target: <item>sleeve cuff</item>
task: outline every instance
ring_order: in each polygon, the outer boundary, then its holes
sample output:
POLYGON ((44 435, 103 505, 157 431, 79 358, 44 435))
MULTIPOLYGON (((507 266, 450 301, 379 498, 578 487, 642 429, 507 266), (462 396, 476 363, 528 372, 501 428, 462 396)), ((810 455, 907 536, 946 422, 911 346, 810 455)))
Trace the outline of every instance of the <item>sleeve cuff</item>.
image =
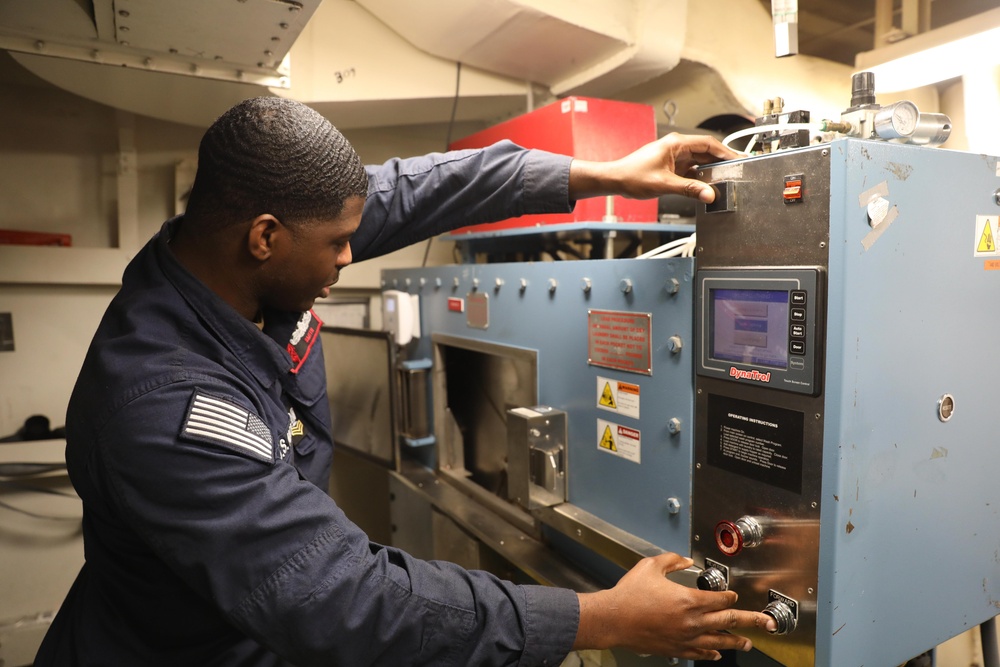
POLYGON ((525 628, 525 646, 518 667, 527 667, 539 665, 553 667, 559 666, 571 649, 576 638, 579 622, 579 601, 576 593, 568 589, 540 586, 522 586, 525 596, 526 617, 525 628))
POLYGON ((576 202, 569 199, 569 182, 571 157, 539 150, 531 150, 525 163, 524 188, 523 192, 525 213, 562 213, 571 212, 575 207, 576 202))

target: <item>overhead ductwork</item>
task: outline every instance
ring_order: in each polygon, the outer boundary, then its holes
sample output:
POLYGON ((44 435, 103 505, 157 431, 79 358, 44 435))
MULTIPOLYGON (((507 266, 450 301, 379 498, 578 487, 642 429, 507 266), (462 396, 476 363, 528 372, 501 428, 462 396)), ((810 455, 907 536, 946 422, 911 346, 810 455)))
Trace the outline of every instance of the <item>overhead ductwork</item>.
POLYGON ((32 0, 0 3, 0 47, 16 52, 154 72, 182 74, 204 78, 287 87, 287 67, 283 60, 321 0, 172 0, 168 3, 156 0, 32 0))
POLYGON ((494 122, 560 96, 571 94, 649 102, 660 112, 659 120, 696 128, 708 117, 730 113, 753 118, 765 98, 783 96, 790 108, 809 109, 816 116, 837 116, 849 99, 851 67, 811 56, 774 58, 773 20, 762 2, 719 0, 711 3, 680 0, 354 0, 21 0, 0 3, 0 43, 28 70, 63 89, 122 110, 203 127, 236 102, 254 95, 281 95, 308 103, 345 129, 441 123, 451 120, 494 122), (663 101, 670 99, 678 111, 669 119, 662 113, 663 101))
POLYGON ((344 128, 447 121, 461 64, 459 120, 492 119, 523 110, 534 85, 553 95, 580 94, 608 96, 661 74, 677 65, 683 42, 687 0, 637 0, 622 3, 599 0, 424 0, 418 3, 395 0, 181 0, 36 0, 0 3, 0 46, 10 51, 21 65, 57 86, 110 106, 154 117, 203 126, 236 101, 256 94, 277 94, 301 100, 336 116, 344 128))
POLYGON ((555 95, 576 94, 609 95, 652 78, 676 66, 684 42, 687 0, 634 0, 630 2, 609 2, 605 0, 428 0, 404 3, 397 0, 356 0, 362 6, 417 48, 445 59, 467 63, 487 71, 542 84, 555 95))
POLYGON ((45 80, 74 93, 114 107, 159 118, 206 126, 218 113, 240 99, 290 85, 286 56, 321 0, 91 0, 32 0, 0 3, 0 47, 7 49, 21 65, 45 80))
POLYGON ((665 129, 675 127, 684 131, 706 128, 726 131, 727 124, 749 123, 762 113, 765 100, 782 97, 787 110, 807 110, 813 119, 839 118, 840 112, 849 105, 852 70, 850 66, 813 56, 775 57, 773 18, 763 3, 741 0, 717 0, 713 2, 690 2, 687 9, 686 36, 678 65, 671 70, 619 95, 620 99, 651 104, 658 113, 658 120, 665 129))

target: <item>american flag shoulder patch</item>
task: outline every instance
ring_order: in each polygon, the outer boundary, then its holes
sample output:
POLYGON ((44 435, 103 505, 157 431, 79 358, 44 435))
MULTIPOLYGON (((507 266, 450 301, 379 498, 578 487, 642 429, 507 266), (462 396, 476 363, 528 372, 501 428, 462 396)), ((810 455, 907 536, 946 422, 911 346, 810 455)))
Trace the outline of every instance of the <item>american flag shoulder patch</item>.
POLYGON ((191 439, 222 445, 259 460, 270 463, 274 461, 274 452, 272 434, 266 425, 256 414, 229 400, 196 390, 193 395, 184 424, 181 430, 181 435, 191 439))

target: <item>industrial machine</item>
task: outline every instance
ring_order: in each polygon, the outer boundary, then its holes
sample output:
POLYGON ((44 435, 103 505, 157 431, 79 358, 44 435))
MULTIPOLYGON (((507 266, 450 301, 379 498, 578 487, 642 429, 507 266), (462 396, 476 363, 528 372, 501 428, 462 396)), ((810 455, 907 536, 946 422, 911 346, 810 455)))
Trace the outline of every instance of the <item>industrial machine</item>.
POLYGON ((1000 263, 996 242, 1000 212, 1000 169, 998 158, 882 141, 842 138, 832 142, 706 167, 700 177, 716 186, 722 196, 699 212, 695 328, 696 406, 692 509, 692 543, 702 589, 738 591, 741 604, 766 611, 779 622, 776 635, 751 636, 757 648, 786 666, 896 665, 1000 613, 1000 486, 993 379, 1000 370, 1000 359, 985 342, 997 327, 1000 263))
MULTIPOLYGON (((423 336, 408 343, 397 371, 403 414, 400 428, 405 457, 431 464, 439 478, 549 546, 565 542, 585 545, 595 558, 584 565, 598 585, 608 585, 641 557, 665 550, 690 553, 690 480, 693 418, 691 334, 693 330, 693 259, 679 258, 492 264, 386 271, 383 275, 393 304, 396 289, 418 299, 423 336)), ((424 471, 403 465, 402 470, 418 476, 424 471)))
MULTIPOLYGON (((692 555, 697 567, 675 576, 688 586, 738 592, 742 608, 763 610, 779 623, 776 634, 750 634, 757 651, 737 658, 741 666, 897 666, 980 623, 989 632, 1000 609, 1000 462, 991 382, 1000 369, 993 341, 1000 290, 1000 166, 997 158, 929 148, 948 135, 948 119, 902 104, 876 105, 869 76, 856 77, 852 103, 839 120, 809 124, 808 114, 771 107, 751 130, 748 158, 704 167, 699 176, 718 191, 714 204, 698 206, 697 234, 638 258, 555 262, 501 262, 383 271, 384 332, 326 332, 368 385, 336 388, 338 440, 387 470, 389 540, 423 558, 445 558, 512 577, 586 590, 610 585, 642 556, 668 551, 692 555), (379 438, 366 436, 378 422, 379 438)), ((619 656, 617 664, 678 665, 678 661, 619 656)))
MULTIPOLYGON (((452 236, 470 262, 453 266, 383 271, 383 326, 387 333, 327 329, 327 361, 352 379, 329 388, 335 413, 334 436, 357 460, 348 463, 345 486, 364 476, 381 485, 371 465, 388 467, 390 507, 372 520, 391 523, 390 542, 421 558, 447 558, 466 566, 492 569, 512 578, 589 590, 610 586, 642 557, 668 551, 690 554, 690 500, 694 417, 692 346, 694 302, 691 220, 657 224, 656 203, 606 200, 587 203, 600 219, 517 220, 486 229, 468 229, 452 236), (671 248, 648 258, 470 263, 477 255, 557 253, 572 242, 592 246, 589 256, 614 256, 614 244, 631 234, 625 248, 671 240, 671 248)), ((622 155, 656 138, 651 107, 573 97, 502 126, 522 143, 599 158, 608 150, 622 155)), ((501 139, 489 133, 465 139, 461 146, 501 139)), ((677 574, 677 578, 693 587, 695 572, 677 574)))
MULTIPOLYGON (((664 258, 463 265, 384 271, 383 303, 389 340, 367 331, 325 330, 328 363, 338 367, 340 358, 356 365, 347 386, 330 388, 337 411, 335 437, 360 454, 360 461, 388 466, 390 542, 421 558, 451 560, 467 567, 490 570, 517 581, 558 585, 586 591, 610 586, 642 557, 668 551, 690 554, 690 499, 693 446, 693 258, 664 258), (385 403, 393 395, 395 453, 364 435, 386 421, 385 403), (389 365, 391 373, 372 372, 389 365)), ((366 464, 348 460, 350 478, 365 476, 366 464)), ((681 663, 649 657, 641 663, 650 667, 681 663)), ((677 574, 681 582, 693 586, 696 571, 677 574)))

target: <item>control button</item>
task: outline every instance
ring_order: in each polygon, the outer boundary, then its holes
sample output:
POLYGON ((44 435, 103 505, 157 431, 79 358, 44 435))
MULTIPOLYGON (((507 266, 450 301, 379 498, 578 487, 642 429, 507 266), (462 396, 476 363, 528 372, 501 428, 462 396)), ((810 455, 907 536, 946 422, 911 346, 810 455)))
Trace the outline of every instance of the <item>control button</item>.
POLYGON ((805 305, 807 302, 807 293, 801 290, 791 291, 790 300, 793 305, 805 305))
POLYGON ((799 174, 784 176, 783 200, 785 204, 792 204, 801 202, 803 195, 803 176, 799 174))
POLYGON ((769 616, 775 620, 777 627, 771 634, 782 635, 788 634, 796 628, 797 620, 791 607, 783 601, 776 600, 772 600, 761 612, 769 616))
POLYGON ((796 355, 806 355, 806 345, 804 341, 792 340, 789 344, 789 353, 796 355))
POLYGON ((734 522, 723 520, 716 525, 715 536, 717 546, 723 554, 731 556, 737 555, 745 548, 757 547, 762 542, 763 532, 762 527, 758 521, 752 517, 744 516, 734 522))
POLYGON ((701 572, 697 578, 696 583, 698 589, 719 592, 728 590, 728 583, 723 572, 718 569, 713 567, 709 567, 701 572))
POLYGON ((806 332, 805 325, 801 324, 792 324, 790 327, 790 336, 793 338, 805 338, 806 332))
POLYGON ((789 368, 793 370, 804 370, 805 366, 805 362, 803 358, 799 357, 791 357, 789 360, 789 368))
POLYGON ((713 202, 705 205, 705 209, 706 213, 711 213, 728 212, 736 210, 736 183, 733 181, 722 181, 709 184, 715 192, 715 198, 713 202))
POLYGON ((788 181, 783 190, 783 198, 786 203, 790 203, 801 200, 802 194, 802 187, 800 181, 788 181))
POLYGON ((791 308, 790 313, 790 319, 794 322, 804 322, 806 319, 806 310, 803 308, 791 308))

